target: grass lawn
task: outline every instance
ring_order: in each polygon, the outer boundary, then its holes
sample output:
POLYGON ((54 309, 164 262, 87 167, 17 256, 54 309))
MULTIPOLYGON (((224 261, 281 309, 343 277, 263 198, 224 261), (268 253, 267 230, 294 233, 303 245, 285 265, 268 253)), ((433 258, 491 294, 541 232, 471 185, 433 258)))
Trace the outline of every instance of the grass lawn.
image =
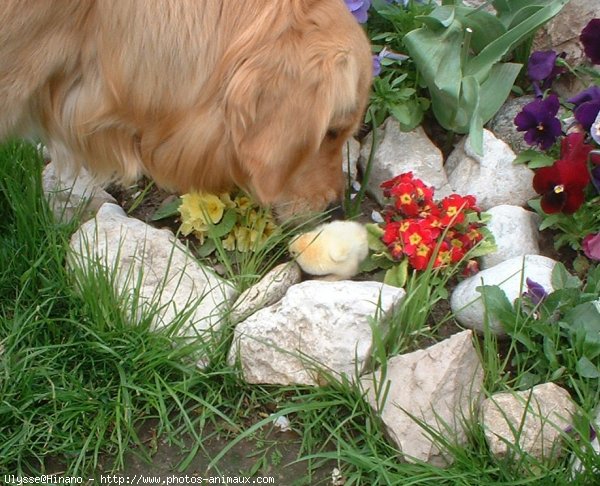
MULTIPOLYGON (((320 388, 249 386, 242 381, 237 370, 225 362, 232 329, 227 330, 216 347, 200 350, 210 357, 210 367, 199 372, 193 358, 200 345, 173 345, 175 328, 151 333, 149 312, 134 324, 125 312, 134 297, 114 295, 110 274, 99 268, 90 273, 77 293, 64 264, 70 235, 76 226, 56 224, 43 197, 41 183, 42 158, 34 147, 17 141, 0 146, 0 474, 22 474, 48 471, 51 465, 65 474, 87 476, 126 469, 131 453, 146 459, 150 472, 159 438, 183 449, 178 469, 185 472, 198 454, 208 454, 215 471, 228 470, 228 451, 247 443, 251 464, 238 474, 285 475, 287 465, 275 442, 265 439, 275 416, 287 416, 294 430, 295 460, 303 465, 304 474, 291 476, 277 484, 331 484, 331 470, 337 466, 348 484, 389 485, 568 484, 571 480, 570 455, 549 465, 527 457, 496 459, 490 455, 480 426, 469 423, 469 445, 457 447, 450 438, 435 438, 454 453, 455 463, 444 470, 425 464, 400 463, 378 420, 357 389, 347 382, 320 388), (149 442, 142 432, 149 422, 157 435, 149 442), (219 438, 219 448, 208 446, 219 438)), ((405 309, 391 322, 394 342, 384 339, 374 352, 374 362, 385 363, 386 356, 414 344, 400 331, 399 320, 409 321, 417 309, 430 308, 431 293, 416 285, 409 293, 412 311, 405 309)), ((492 393, 506 389, 519 378, 505 373, 495 340, 488 338, 480 350, 486 371, 486 391, 492 393)), ((575 450, 590 471, 575 484, 597 484, 591 468, 600 466, 600 460, 574 435, 566 447, 575 450)), ((587 381, 575 398, 590 413, 599 400, 598 379, 587 381)))

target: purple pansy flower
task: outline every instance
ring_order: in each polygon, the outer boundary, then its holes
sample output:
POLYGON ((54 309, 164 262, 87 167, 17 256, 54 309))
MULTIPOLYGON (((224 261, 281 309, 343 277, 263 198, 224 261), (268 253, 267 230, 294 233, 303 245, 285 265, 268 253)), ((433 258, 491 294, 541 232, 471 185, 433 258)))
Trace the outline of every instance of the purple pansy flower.
POLYGON ((550 77, 555 67, 556 59, 558 58, 558 54, 552 50, 547 51, 537 51, 531 54, 528 63, 527 70, 527 74, 530 79, 534 81, 542 81, 550 77))
POLYGON ((379 55, 373 55, 372 61, 373 71, 373 75, 374 77, 378 76, 381 72, 381 61, 379 55))
POLYGON ((526 278, 527 291, 523 295, 528 297, 534 305, 538 305, 541 302, 546 298, 548 294, 542 285, 534 281, 529 278, 526 278))
POLYGON ((576 120, 583 126, 585 130, 589 130, 594 122, 600 111, 600 86, 593 86, 570 98, 566 101, 575 105, 574 115, 576 120))
POLYGON ((523 110, 515 117, 514 121, 518 131, 525 131, 524 141, 530 145, 537 145, 542 150, 546 150, 552 146, 556 141, 557 137, 561 134, 561 123, 556 116, 559 108, 559 101, 556 95, 551 95, 544 99, 537 99, 524 106, 523 110))
POLYGON ((532 81, 536 96, 541 97, 543 90, 548 89, 553 81, 557 76, 565 71, 565 69, 556 65, 556 60, 560 57, 565 57, 564 53, 559 56, 554 50, 547 51, 537 51, 531 54, 528 62, 527 71, 527 75, 532 81))
POLYGON ((600 233, 587 235, 582 242, 582 246, 584 253, 589 259, 593 260, 600 261, 600 233))
POLYGON ((405 61, 410 57, 408 56, 391 51, 384 47, 379 54, 373 56, 373 76, 377 76, 380 74, 382 65, 381 63, 382 59, 391 59, 397 61, 405 61))
POLYGON ((600 18, 595 18, 590 21, 582 31, 580 36, 580 40, 584 48, 584 52, 593 64, 600 64, 600 18))
POLYGON ((350 11, 354 16, 359 23, 365 23, 368 18, 368 11, 371 5, 371 0, 344 0, 346 5, 350 11))

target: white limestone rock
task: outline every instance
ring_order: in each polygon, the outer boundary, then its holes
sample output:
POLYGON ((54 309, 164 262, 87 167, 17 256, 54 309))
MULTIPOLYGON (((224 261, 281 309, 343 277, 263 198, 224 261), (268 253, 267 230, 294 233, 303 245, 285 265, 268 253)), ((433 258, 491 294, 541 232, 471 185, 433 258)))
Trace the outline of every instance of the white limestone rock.
POLYGON ((518 457, 522 452, 541 460, 549 460, 560 456, 561 452, 560 438, 571 424, 576 407, 567 391, 553 383, 544 383, 526 391, 498 393, 482 402, 482 423, 487 443, 493 455, 502 458, 511 453, 518 457))
POLYGON ((507 205, 500 205, 489 209, 487 213, 491 216, 491 220, 487 223, 487 227, 494 237, 497 248, 495 252, 485 255, 481 258, 482 269, 489 268, 511 258, 528 254, 539 254, 539 245, 538 216, 534 213, 517 206, 507 205))
POLYGON ((337 282, 307 281, 290 288, 282 300, 275 304, 260 310, 236 326, 233 342, 229 356, 229 363, 233 364, 239 359, 244 380, 249 383, 280 384, 284 385, 295 384, 321 385, 328 380, 318 372, 317 368, 324 368, 334 375, 345 374, 352 380, 357 372, 362 372, 370 354, 373 343, 370 319, 378 313, 385 315, 398 305, 405 294, 404 290, 375 282, 341 281, 337 282))
POLYGON ((532 148, 532 146, 526 143, 524 139, 524 132, 519 132, 514 122, 515 117, 522 111, 523 107, 535 99, 532 94, 513 98, 508 98, 502 106, 490 121, 489 126, 490 131, 499 139, 507 143, 512 149, 517 154, 525 150, 532 148))
POLYGON ((151 306, 158 306, 159 311, 155 317, 154 326, 158 329, 171 324, 180 313, 187 313, 180 334, 191 338, 202 337, 217 329, 222 320, 222 314, 235 296, 235 290, 227 283, 199 264, 176 239, 171 231, 156 229, 134 218, 129 218, 118 205, 104 204, 93 219, 83 224, 71 238, 71 253, 68 263, 71 268, 78 267, 88 274, 96 262, 115 274, 115 290, 118 295, 139 293, 139 309, 134 309, 136 313, 151 306))
POLYGON ((467 439, 463 424, 475 415, 483 384, 483 370, 472 340, 472 331, 463 331, 431 347, 391 358, 387 364, 387 374, 383 378, 380 370, 363 377, 361 383, 371 406, 381 417, 389 436, 407 461, 421 460, 442 468, 449 465, 454 460, 449 452, 441 449, 431 440, 431 436, 413 417, 423 422, 454 443, 465 444, 467 439), (376 389, 385 389, 389 382, 389 390, 384 404, 377 396, 376 389))
POLYGON ((230 321, 236 323, 248 317, 260 309, 274 304, 280 300, 291 286, 300 283, 302 276, 301 271, 298 265, 293 262, 289 262, 278 265, 266 274, 258 283, 247 289, 238 297, 233 305, 230 315, 230 321))
POLYGON ((528 200, 536 196, 532 186, 534 172, 523 165, 514 165, 515 154, 506 143, 498 139, 489 130, 484 130, 483 141, 483 156, 478 155, 473 151, 467 136, 462 140, 450 155, 446 163, 446 169, 448 177, 448 184, 452 191, 462 195, 469 194, 475 196, 479 207, 485 210, 497 205, 508 204, 524 206, 528 200))
MULTIPOLYGON (((367 187, 368 191, 380 204, 384 203, 383 193, 380 187, 381 183, 403 173, 412 171, 415 177, 421 179, 425 183, 436 188, 440 188, 448 182, 443 167, 443 157, 441 152, 429 139, 422 128, 418 127, 411 132, 402 132, 398 122, 393 118, 388 118, 377 132, 375 152, 373 157, 371 172, 367 187)), ((364 173, 370 155, 373 137, 370 133, 365 139, 361 148, 359 165, 364 173)))
MULTIPOLYGON (((552 270, 557 262, 549 258, 538 255, 526 255, 522 257, 514 257, 490 268, 483 270, 471 277, 459 283, 452 293, 450 301, 451 309, 459 323, 468 328, 483 332, 485 312, 482 296, 476 289, 483 285, 497 285, 502 289, 511 303, 526 290, 526 279, 529 278, 543 287, 549 293, 554 290, 551 281, 552 270)), ((499 335, 505 334, 502 324, 496 319, 490 316, 489 323, 490 330, 499 335)))
POLYGON ((42 172, 42 187, 51 209, 57 221, 67 222, 80 215, 83 221, 91 219, 104 203, 116 203, 115 199, 98 185, 84 168, 80 169, 78 173, 74 173, 72 169, 66 168, 59 170, 54 163, 48 163, 42 172))

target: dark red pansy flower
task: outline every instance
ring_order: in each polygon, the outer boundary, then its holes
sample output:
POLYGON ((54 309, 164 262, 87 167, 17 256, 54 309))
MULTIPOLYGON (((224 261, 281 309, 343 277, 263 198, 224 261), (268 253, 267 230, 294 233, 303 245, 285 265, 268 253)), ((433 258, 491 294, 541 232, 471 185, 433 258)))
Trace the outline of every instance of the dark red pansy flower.
POLYGON ((580 40, 584 48, 584 52, 593 64, 600 64, 600 18, 595 18, 590 21, 582 31, 580 36, 580 40))
POLYGON ((585 202, 584 189, 590 181, 590 177, 587 167, 587 158, 593 147, 584 143, 585 134, 577 132, 570 134, 563 139, 561 149, 561 159, 557 161, 551 166, 538 169, 534 175, 533 184, 534 189, 537 193, 542 195, 541 204, 542 209, 548 214, 562 212, 568 214, 574 213, 585 202))
POLYGON ((587 160, 594 148, 593 146, 585 143, 585 133, 581 132, 571 132, 561 141, 561 159, 568 159, 576 163, 580 167, 587 167, 587 160))

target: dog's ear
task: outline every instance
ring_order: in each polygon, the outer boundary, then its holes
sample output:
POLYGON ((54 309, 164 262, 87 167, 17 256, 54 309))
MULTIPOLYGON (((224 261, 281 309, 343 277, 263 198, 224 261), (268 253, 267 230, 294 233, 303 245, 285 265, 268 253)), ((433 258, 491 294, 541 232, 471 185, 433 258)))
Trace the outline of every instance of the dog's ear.
POLYGON ((273 60, 273 52, 256 55, 242 63, 229 81, 226 92, 226 120, 241 169, 247 178, 248 184, 255 195, 264 205, 276 202, 286 185, 302 162, 316 153, 327 130, 330 113, 328 100, 318 96, 318 83, 307 82, 306 73, 300 73, 298 63, 281 61, 282 55, 273 60))

